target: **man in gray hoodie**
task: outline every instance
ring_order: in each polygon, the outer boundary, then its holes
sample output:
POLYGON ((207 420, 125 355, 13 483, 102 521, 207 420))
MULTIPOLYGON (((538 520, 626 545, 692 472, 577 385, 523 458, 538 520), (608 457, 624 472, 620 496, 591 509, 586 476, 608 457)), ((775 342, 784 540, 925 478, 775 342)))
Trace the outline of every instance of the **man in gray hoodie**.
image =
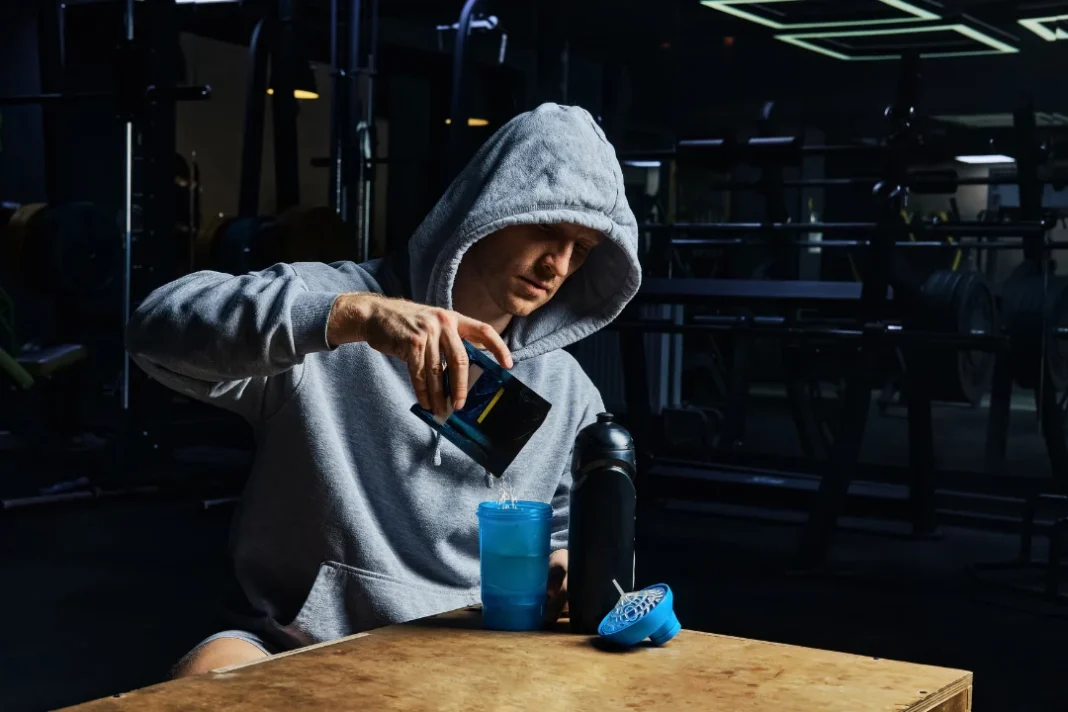
MULTIPOLYGON (((133 358, 148 374, 182 394, 238 412, 255 430, 257 455, 232 528, 230 546, 238 592, 226 608, 234 629, 211 637, 188 654, 177 672, 188 675, 474 604, 480 598, 476 507, 496 497, 493 477, 409 411, 414 401, 440 414, 466 397, 467 361, 460 338, 476 343, 553 405, 546 420, 504 473, 517 498, 552 503, 553 588, 559 594, 566 571, 571 448, 576 434, 604 408, 597 390, 564 346, 590 335, 614 319, 640 287, 637 231, 613 148, 586 110, 549 104, 511 120, 482 147, 411 238, 405 254, 361 264, 283 263, 261 272, 237 276, 208 272, 193 273, 155 291, 139 306, 128 327, 127 346, 133 358), (453 393, 442 393, 442 359, 448 364, 453 393)), ((549 608, 558 614, 561 597, 549 608)))

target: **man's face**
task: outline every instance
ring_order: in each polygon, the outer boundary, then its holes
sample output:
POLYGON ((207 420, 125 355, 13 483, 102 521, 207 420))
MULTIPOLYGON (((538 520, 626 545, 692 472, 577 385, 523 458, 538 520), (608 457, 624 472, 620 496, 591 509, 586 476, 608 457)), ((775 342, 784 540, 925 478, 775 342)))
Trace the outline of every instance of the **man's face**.
POLYGON ((466 273, 480 281, 488 297, 504 312, 513 316, 526 316, 548 302, 570 276, 582 266, 589 252, 603 240, 601 234, 591 229, 569 224, 519 225, 507 227, 480 240, 465 254, 461 268, 466 273))

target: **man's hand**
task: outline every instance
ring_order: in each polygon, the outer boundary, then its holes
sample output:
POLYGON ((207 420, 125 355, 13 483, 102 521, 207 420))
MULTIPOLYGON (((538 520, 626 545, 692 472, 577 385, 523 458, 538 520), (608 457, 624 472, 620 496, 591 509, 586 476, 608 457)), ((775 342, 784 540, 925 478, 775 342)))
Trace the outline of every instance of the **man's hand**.
POLYGON ((545 609, 545 621, 550 624, 556 622, 567 609, 567 585, 568 551, 564 548, 551 553, 549 565, 549 574, 547 586, 547 601, 545 609))
POLYGON ((468 372, 469 360, 461 339, 491 351, 503 367, 511 368, 513 364, 509 350, 497 332, 490 326, 452 311, 430 307, 410 301, 366 293, 343 294, 337 299, 331 312, 327 330, 327 340, 332 345, 364 341, 377 351, 406 361, 419 404, 438 415, 446 414, 450 395, 454 408, 459 409, 464 405, 468 388, 468 372), (452 394, 444 394, 442 357, 449 368, 452 394))

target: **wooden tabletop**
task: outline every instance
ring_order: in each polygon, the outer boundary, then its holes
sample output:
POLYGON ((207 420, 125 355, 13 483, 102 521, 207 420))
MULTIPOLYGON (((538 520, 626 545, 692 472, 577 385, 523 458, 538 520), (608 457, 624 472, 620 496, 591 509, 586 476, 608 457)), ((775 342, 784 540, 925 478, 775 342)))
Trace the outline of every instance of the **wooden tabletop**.
POLYGON ((643 646, 625 652, 607 648, 594 639, 561 632, 504 633, 481 630, 478 611, 460 611, 430 619, 383 629, 249 664, 142 689, 70 708, 79 712, 116 712, 130 710, 209 710, 309 712, 332 710, 461 710, 473 712, 524 710, 667 710, 805 712, 970 712, 972 673, 684 630, 664 648, 643 646))

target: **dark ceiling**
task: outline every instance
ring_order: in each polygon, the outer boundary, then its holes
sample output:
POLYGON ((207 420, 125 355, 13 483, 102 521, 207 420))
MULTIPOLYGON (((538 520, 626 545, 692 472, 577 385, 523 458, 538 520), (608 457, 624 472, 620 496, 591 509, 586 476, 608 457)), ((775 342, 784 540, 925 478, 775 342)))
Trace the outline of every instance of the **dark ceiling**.
MULTIPOLYGON (((542 40, 538 36, 554 26, 567 37, 572 57, 582 55, 592 62, 626 64, 633 87, 635 121, 646 125, 668 126, 685 133, 688 126, 707 127, 711 118, 754 115, 765 98, 796 107, 795 114, 848 126, 860 116, 877 120, 894 91, 897 78, 895 62, 841 62, 774 40, 775 30, 701 6, 698 0, 516 0, 498 3, 488 0, 482 4, 498 16, 509 33, 509 51, 533 50, 542 40)), ((1060 67, 1067 44, 1045 42, 1017 25, 1018 18, 1068 13, 1068 0, 945 0, 942 4, 911 0, 911 4, 932 7, 945 18, 960 12, 1005 34, 1022 49, 1018 55, 925 61, 924 109, 936 113, 961 114, 1011 111, 1025 93, 1035 96, 1040 110, 1065 112, 1060 67)), ((437 45, 436 25, 454 23, 462 3, 458 0, 382 0, 382 43, 433 51, 437 45)), ((254 7, 222 4, 186 8, 187 30, 240 44, 247 41, 253 19, 254 7)), ((323 62, 329 59, 329 0, 297 1, 305 20, 310 58, 323 62)), ((861 7, 880 8, 875 0, 803 0, 804 9, 832 14, 861 7)), ((491 57, 497 43, 479 40, 474 43, 484 57, 491 57)), ((821 21, 809 15, 803 21, 821 21)))

